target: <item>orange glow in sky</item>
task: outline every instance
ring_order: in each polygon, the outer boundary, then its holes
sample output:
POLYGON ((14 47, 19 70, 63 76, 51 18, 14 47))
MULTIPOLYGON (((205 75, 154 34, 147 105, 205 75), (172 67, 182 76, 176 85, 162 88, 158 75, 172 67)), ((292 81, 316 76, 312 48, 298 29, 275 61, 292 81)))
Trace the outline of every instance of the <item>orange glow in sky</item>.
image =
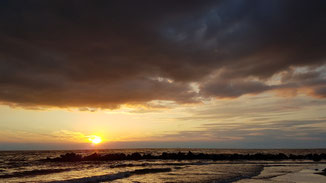
POLYGON ((102 142, 102 141, 101 137, 94 135, 90 135, 92 136, 89 136, 88 140, 90 141, 94 144, 98 144, 102 142))

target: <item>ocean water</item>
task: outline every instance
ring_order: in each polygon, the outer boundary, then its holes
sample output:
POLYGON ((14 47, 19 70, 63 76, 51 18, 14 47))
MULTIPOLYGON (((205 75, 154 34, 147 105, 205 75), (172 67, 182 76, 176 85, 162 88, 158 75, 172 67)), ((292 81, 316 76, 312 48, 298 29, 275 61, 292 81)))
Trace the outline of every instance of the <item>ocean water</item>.
POLYGON ((309 180, 308 182, 326 182, 326 176, 315 174, 326 167, 326 161, 316 162, 307 160, 301 161, 223 161, 201 160, 154 160, 122 161, 60 162, 50 162, 38 161, 48 157, 53 158, 69 152, 72 152, 83 155, 89 155, 95 153, 101 154, 120 153, 130 154, 137 152, 144 154, 149 154, 158 155, 164 152, 187 152, 211 154, 232 154, 236 153, 241 154, 267 153, 274 154, 282 153, 287 154, 293 154, 326 153, 326 149, 306 150, 250 150, 206 149, 124 149, 118 150, 86 150, 64 151, 4 151, 0 152, 0 182, 103 182, 119 182, 123 183, 128 182, 183 182, 236 182, 240 183, 251 182, 300 182, 303 178, 296 180, 301 175, 309 180))

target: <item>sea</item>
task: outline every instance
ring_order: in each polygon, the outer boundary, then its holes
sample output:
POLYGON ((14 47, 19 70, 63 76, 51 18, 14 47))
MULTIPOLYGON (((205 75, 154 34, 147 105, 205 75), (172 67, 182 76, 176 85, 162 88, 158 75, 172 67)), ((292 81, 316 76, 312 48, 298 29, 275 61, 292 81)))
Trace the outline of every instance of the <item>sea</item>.
POLYGON ((230 182, 245 183, 264 183, 277 182, 281 183, 302 182, 315 182, 326 183, 326 176, 322 174, 322 170, 326 168, 326 161, 323 160, 318 162, 308 160, 260 161, 250 161, 246 160, 238 161, 189 160, 143 160, 133 161, 129 160, 121 161, 98 161, 66 162, 55 162, 39 161, 43 159, 59 157, 60 155, 72 152, 83 156, 95 153, 102 154, 120 153, 129 154, 137 152, 143 154, 161 155, 163 152, 174 153, 182 152, 186 153, 190 151, 193 153, 216 154, 248 154, 263 153, 276 154, 280 153, 289 154, 303 154, 315 153, 317 154, 326 153, 326 149, 275 149, 271 150, 263 149, 169 149, 112 149, 108 150, 82 150, 60 151, 0 151, 0 181, 5 183, 18 182, 76 183, 93 183, 103 182, 126 183, 189 183, 193 182, 200 183, 226 183, 230 182))

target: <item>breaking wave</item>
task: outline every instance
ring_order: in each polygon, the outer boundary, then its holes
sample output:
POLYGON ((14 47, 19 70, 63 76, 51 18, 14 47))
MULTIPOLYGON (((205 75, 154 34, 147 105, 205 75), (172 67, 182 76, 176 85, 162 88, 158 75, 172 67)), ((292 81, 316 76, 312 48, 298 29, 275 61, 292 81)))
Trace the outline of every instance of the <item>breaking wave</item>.
POLYGON ((70 168, 66 168, 68 169, 46 169, 34 170, 28 171, 16 172, 8 174, 0 175, 0 178, 6 178, 23 177, 32 176, 43 175, 55 173, 59 173, 61 172, 73 170, 70 168))
POLYGON ((138 167, 155 166, 176 166, 193 165, 199 165, 216 164, 214 163, 209 163, 205 162, 207 163, 201 162, 191 162, 187 163, 189 162, 177 163, 171 162, 168 162, 164 163, 148 163, 134 164, 130 163, 122 164, 115 164, 108 166, 111 168, 116 168, 133 167, 138 167))
POLYGON ((106 181, 112 181, 118 179, 126 178, 131 176, 134 175, 140 175, 154 173, 169 172, 173 169, 169 168, 148 168, 144 169, 140 169, 132 171, 120 172, 115 174, 111 174, 96 176, 82 178, 74 179, 59 181, 53 181, 48 183, 86 183, 90 182, 94 183, 106 181))

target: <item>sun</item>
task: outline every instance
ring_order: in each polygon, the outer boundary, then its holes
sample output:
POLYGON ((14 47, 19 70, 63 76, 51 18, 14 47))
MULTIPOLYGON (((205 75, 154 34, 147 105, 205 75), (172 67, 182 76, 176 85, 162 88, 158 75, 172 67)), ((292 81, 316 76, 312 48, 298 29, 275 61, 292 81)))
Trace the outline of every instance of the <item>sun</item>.
POLYGON ((102 141, 101 137, 94 135, 90 135, 92 136, 89 136, 88 140, 90 141, 94 144, 98 144, 102 142, 102 141))

